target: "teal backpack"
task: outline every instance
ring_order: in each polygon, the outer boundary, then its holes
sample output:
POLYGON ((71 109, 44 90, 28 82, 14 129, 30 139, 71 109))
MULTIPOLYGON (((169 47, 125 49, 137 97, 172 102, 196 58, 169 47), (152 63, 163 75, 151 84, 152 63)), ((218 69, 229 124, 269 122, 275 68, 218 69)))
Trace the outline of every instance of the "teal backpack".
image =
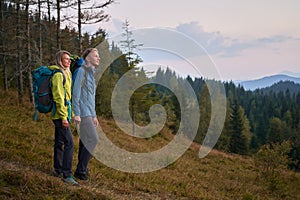
POLYGON ((73 85, 75 81, 79 68, 85 65, 85 63, 84 59, 76 55, 71 55, 71 61, 70 70, 72 74, 72 87, 73 89, 73 85))
POLYGON ((43 113, 49 113, 52 109, 54 104, 52 92, 51 88, 52 86, 51 78, 52 78, 54 74, 58 72, 63 74, 63 84, 65 84, 66 80, 66 79, 62 71, 58 69, 52 71, 49 67, 45 66, 40 66, 40 67, 34 70, 33 73, 33 89, 34 103, 35 109, 34 113, 33 120, 37 121, 38 119, 38 112, 43 113))

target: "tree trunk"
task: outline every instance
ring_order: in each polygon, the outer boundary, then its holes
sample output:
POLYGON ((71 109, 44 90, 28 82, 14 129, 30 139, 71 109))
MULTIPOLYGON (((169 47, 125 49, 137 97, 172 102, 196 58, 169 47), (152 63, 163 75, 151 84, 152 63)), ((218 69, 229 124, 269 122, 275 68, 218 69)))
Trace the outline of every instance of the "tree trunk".
POLYGON ((51 13, 50 0, 47 0, 47 8, 48 22, 49 23, 48 25, 49 27, 48 26, 50 34, 51 34, 51 13))
POLYGON ((81 0, 78 0, 78 31, 79 47, 79 52, 81 55, 82 51, 82 32, 81 27, 82 29, 81 16, 81 0))
POLYGON ((16 57, 17 73, 17 79, 18 91, 19 103, 22 103, 23 99, 23 75, 22 70, 23 70, 22 66, 21 57, 21 44, 20 35, 21 37, 20 30, 20 4, 21 3, 17 2, 17 16, 16 33, 16 41, 17 45, 16 48, 17 53, 16 57))
MULTIPOLYGON (((32 80, 31 63, 31 51, 30 34, 30 30, 29 7, 29 0, 26 0, 26 32, 27 50, 27 64, 29 87, 29 97, 31 104, 33 101, 33 93, 32 80)), ((39 9, 40 7, 40 0, 39 1, 39 9)))
POLYGON ((7 71, 6 60, 5 53, 4 55, 5 50, 4 45, 5 45, 3 36, 4 28, 4 17, 3 10, 4 8, 3 1, 1 1, 0 4, 1 19, 0 26, 1 26, 0 33, 0 37, 1 53, 1 58, 3 61, 2 65, 3 67, 3 81, 4 91, 7 91, 8 89, 7 71))
POLYGON ((47 41, 48 48, 48 52, 50 55, 50 60, 52 60, 53 56, 52 52, 53 50, 52 46, 48 44, 52 44, 52 30, 51 15, 51 7, 50 0, 47 0, 47 7, 48 23, 48 30, 47 32, 49 33, 48 37, 49 37, 47 41))
POLYGON ((132 124, 132 133, 134 137, 135 135, 135 119, 134 104, 134 100, 132 100, 131 103, 131 110, 132 124))
POLYGON ((3 66, 4 70, 3 68, 4 82, 4 91, 8 91, 8 79, 7 76, 8 78, 7 73, 6 58, 6 57, 7 56, 3 55, 3 66))
POLYGON ((57 37, 56 39, 57 43, 57 50, 60 50, 61 49, 60 34, 60 0, 57 0, 57 25, 56 29, 57 37))
MULTIPOLYGON (((43 56, 42 41, 42 31, 41 16, 41 0, 38 0, 38 16, 39 32, 39 56, 40 64, 43 63, 43 56)), ((27 0, 26 0, 26 4, 27 2, 27 0)), ((29 23, 29 18, 28 21, 29 23)), ((29 13, 28 14, 29 16, 29 13)))

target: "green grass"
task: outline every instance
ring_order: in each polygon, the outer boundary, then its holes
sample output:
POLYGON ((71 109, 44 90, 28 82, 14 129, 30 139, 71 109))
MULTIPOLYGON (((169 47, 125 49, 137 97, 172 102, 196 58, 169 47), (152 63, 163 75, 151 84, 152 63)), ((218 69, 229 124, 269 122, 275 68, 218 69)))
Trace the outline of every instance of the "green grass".
MULTIPOLYGON (((259 169, 255 166, 252 158, 212 151, 208 156, 202 159, 198 158, 199 145, 193 144, 184 155, 171 165, 161 170, 149 173, 139 174, 124 173, 110 168, 93 158, 89 165, 91 176, 89 180, 81 183, 81 187, 74 187, 66 185, 59 179, 52 176, 54 128, 49 115, 39 114, 40 122, 32 122, 32 106, 26 99, 24 104, 17 104, 17 92, 4 92, 0 90, 0 102, 1 106, 0 115, 0 199, 246 199, 300 199, 300 174, 287 170, 273 177, 266 177, 262 176, 259 169)), ((148 139, 137 139, 122 133, 112 120, 100 119, 101 126, 109 139, 122 148, 135 152, 147 152, 155 150, 165 145, 172 139, 172 134, 164 128, 158 136, 148 139)), ((75 147, 74 162, 73 167, 77 162, 78 136, 74 134, 75 147)))

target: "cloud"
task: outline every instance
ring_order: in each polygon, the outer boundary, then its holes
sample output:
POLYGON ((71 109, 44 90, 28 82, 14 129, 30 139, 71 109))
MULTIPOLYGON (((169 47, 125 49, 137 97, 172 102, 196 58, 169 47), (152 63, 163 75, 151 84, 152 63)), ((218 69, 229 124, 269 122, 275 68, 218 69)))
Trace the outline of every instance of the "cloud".
POLYGON ((175 29, 175 30, 187 35, 193 39, 206 49, 209 53, 213 53, 213 54, 221 52, 223 50, 225 42, 225 38, 219 33, 221 32, 205 32, 202 26, 197 22, 189 22, 191 23, 186 23, 178 25, 175 29))
MULTIPOLYGON (((208 53, 209 57, 213 60, 224 80, 244 79, 277 73, 281 71, 287 70, 299 72, 299 58, 300 38, 293 37, 288 35, 279 34, 256 38, 237 37, 225 35, 219 31, 210 32, 205 30, 198 22, 190 22, 177 25, 172 28, 138 28, 130 27, 134 32, 134 38, 138 44, 143 44, 143 47, 159 47, 152 49, 146 49, 142 48, 140 52, 137 52, 141 57, 145 63, 158 63, 162 65, 177 67, 180 72, 184 74, 193 74, 193 72, 187 68, 184 59, 190 61, 198 66, 207 66, 201 59, 208 53), (207 51, 201 50, 200 45, 207 51), (148 33, 145 35, 142 33, 148 33)), ((112 19, 109 31, 109 37, 114 35, 111 33, 121 36, 122 31, 122 21, 117 19, 112 19)), ((121 39, 115 36, 110 39, 116 39, 121 39)), ((201 72, 206 70, 201 68, 201 72)))
POLYGON ((112 35, 110 36, 121 34, 123 31, 123 29, 122 29, 124 21, 122 21, 119 19, 114 18, 110 20, 109 23, 107 23, 106 27, 109 27, 109 35, 112 35))
POLYGON ((257 39, 257 43, 263 44, 276 43, 285 42, 286 40, 293 39, 293 38, 287 36, 278 35, 271 37, 268 38, 264 37, 266 38, 261 38, 257 39))
POLYGON ((119 19, 113 18, 106 22, 101 22, 94 24, 89 24, 83 25, 83 32, 94 33, 100 29, 100 28, 105 30, 107 33, 109 37, 120 34, 122 33, 123 21, 122 21, 119 19))
POLYGON ((225 57, 231 57, 240 56, 242 52, 247 49, 254 48, 265 47, 266 45, 283 43, 289 40, 300 40, 298 39, 287 36, 281 35, 277 35, 269 37, 259 38, 249 40, 233 38, 228 37, 223 35, 219 32, 209 32, 205 31, 203 27, 197 22, 189 22, 191 23, 186 23, 178 25, 175 30, 180 32, 192 38, 206 49, 207 52, 212 55, 217 55, 225 57))
MULTIPOLYGON (((243 51, 248 49, 259 48, 267 48, 268 45, 276 44, 280 44, 290 40, 293 41, 299 41, 300 39, 294 38, 289 36, 279 35, 272 36, 268 37, 249 39, 234 38, 223 35, 220 31, 211 32, 205 31, 203 27, 198 22, 194 21, 192 22, 179 24, 179 25, 172 29, 179 32, 184 34, 194 40, 206 50, 209 55, 217 55, 221 57, 237 57, 242 55, 243 51)), ((102 24, 102 28, 103 28, 108 32, 109 36, 113 37, 116 35, 120 35, 123 31, 123 21, 116 18, 112 18, 109 22, 102 24)), ((135 29, 132 26, 131 29, 135 29)), ((157 36, 158 40, 160 36, 157 36)), ((158 41, 159 43, 164 41, 158 41)))

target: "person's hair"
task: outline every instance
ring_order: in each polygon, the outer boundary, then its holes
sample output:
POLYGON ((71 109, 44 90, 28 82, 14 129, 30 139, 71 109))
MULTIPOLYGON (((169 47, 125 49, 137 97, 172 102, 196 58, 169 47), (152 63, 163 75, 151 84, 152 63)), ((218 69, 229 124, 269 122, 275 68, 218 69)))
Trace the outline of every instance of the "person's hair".
POLYGON ((56 65, 57 65, 64 68, 64 66, 62 66, 62 57, 65 53, 66 54, 70 56, 71 55, 68 51, 62 50, 61 50, 57 52, 55 57, 56 65))
POLYGON ((85 58, 93 51, 99 52, 98 51, 98 49, 94 48, 88 48, 83 52, 82 57, 83 59, 87 59, 85 58))

